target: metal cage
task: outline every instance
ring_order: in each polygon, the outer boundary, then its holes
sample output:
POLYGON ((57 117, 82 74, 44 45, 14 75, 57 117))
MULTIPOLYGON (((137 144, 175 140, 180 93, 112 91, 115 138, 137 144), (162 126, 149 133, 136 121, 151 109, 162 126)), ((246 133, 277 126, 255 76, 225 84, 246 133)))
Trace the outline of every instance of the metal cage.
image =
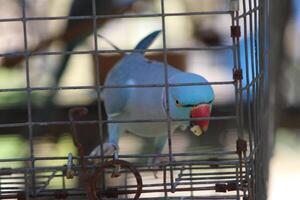
MULTIPOLYGON (((228 10, 181 12, 166 12, 165 7, 165 0, 160 0, 161 12, 156 14, 136 14, 136 13, 96 15, 95 6, 96 2, 93 0, 93 14, 89 16, 70 16, 28 17, 26 13, 26 1, 22 0, 22 17, 1 18, 0 23, 13 21, 22 23, 24 42, 24 51, 12 53, 1 53, 1 58, 15 58, 24 57, 26 80, 26 88, 1 88, 0 93, 11 92, 23 92, 27 94, 25 110, 27 117, 27 121, 13 121, 0 123, 0 128, 4 133, 6 129, 13 128, 22 129, 28 136, 30 152, 28 156, 20 158, 1 158, 0 181, 0 199, 7 199, 245 199, 262 199, 266 191, 267 163, 263 164, 266 158, 265 153, 268 147, 264 141, 268 136, 264 129, 266 122, 264 118, 268 87, 267 75, 268 71, 268 48, 267 44, 268 24, 268 6, 267 1, 259 0, 228 0, 228 10), (102 59, 95 55, 117 52, 132 52, 132 49, 122 50, 103 50, 97 46, 97 21, 110 18, 161 18, 162 38, 162 48, 151 49, 146 51, 163 53, 163 63, 168 63, 168 53, 183 51, 215 51, 222 50, 230 52, 233 61, 232 68, 232 81, 215 81, 207 83, 213 85, 231 85, 234 89, 234 102, 231 106, 233 114, 217 112, 209 119, 213 121, 231 121, 234 125, 233 130, 237 133, 230 141, 230 148, 213 148, 191 152, 174 152, 173 138, 169 129, 167 149, 162 155, 147 154, 124 154, 102 157, 90 157, 86 155, 85 146, 80 144, 80 135, 86 132, 81 126, 94 126, 100 139, 100 143, 104 143, 105 124, 110 123, 131 123, 152 122, 157 119, 140 119, 117 122, 106 120, 103 116, 103 111, 100 94, 104 87, 101 83, 100 76, 102 59), (66 86, 36 87, 30 85, 30 58, 36 56, 61 55, 90 54, 95 58, 96 72, 96 82, 94 86, 66 86), (166 41, 166 18, 174 16, 210 16, 212 15, 227 15, 231 20, 228 29, 232 44, 209 47, 198 47, 168 48, 166 41), (31 51, 27 42, 28 22, 34 21, 67 20, 90 20, 93 27, 93 34, 94 48, 89 51, 48 51, 42 48, 31 51), (77 90, 86 90, 87 88, 96 92, 95 110, 96 119, 79 118, 76 114, 86 114, 86 108, 71 108, 70 113, 70 119, 50 121, 33 119, 33 112, 32 93, 43 91, 51 93, 58 91, 77 90), (39 157, 34 154, 35 145, 34 136, 36 130, 52 126, 62 126, 72 134, 74 143, 78 149, 78 155, 52 156, 39 157), (167 158, 158 167, 138 160, 152 157, 162 157, 167 158), (78 183, 69 188, 65 183, 70 179, 76 179, 78 183), (45 160, 50 162, 57 161, 64 164, 54 165, 39 164, 45 160), (122 180, 112 184, 107 180, 120 176, 122 180), (93 164, 89 159, 100 159, 100 164, 93 164), (52 181, 60 182, 54 187, 48 187, 52 181), (13 163, 24 163, 19 167, 11 167, 13 163), (157 172, 157 178, 152 177, 153 171, 157 172), (242 41, 241 37, 248 38, 242 41)), ((163 87, 167 88, 172 87, 167 80, 165 85, 136 85, 130 87, 163 87)), ((172 123, 172 118, 165 119, 166 124, 172 123)))

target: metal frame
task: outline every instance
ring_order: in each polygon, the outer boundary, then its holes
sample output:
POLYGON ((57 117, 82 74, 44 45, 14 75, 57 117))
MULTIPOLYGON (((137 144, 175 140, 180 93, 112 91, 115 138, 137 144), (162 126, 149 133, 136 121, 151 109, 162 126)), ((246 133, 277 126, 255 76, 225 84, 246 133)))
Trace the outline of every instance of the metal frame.
MULTIPOLYGON (((104 184, 100 187, 95 184, 91 187, 96 195, 89 195, 86 185, 91 183, 86 181, 82 186, 70 189, 66 188, 64 183, 68 173, 72 173, 74 177, 81 176, 84 172, 82 163, 74 164, 76 160, 83 160, 96 158, 82 155, 78 156, 52 157, 38 157, 34 155, 33 132, 33 127, 38 126, 61 125, 94 124, 98 125, 100 138, 103 142, 103 124, 108 123, 117 123, 166 122, 168 126, 168 153, 160 155, 151 154, 119 155, 118 159, 125 160, 129 158, 142 158, 165 157, 169 160, 158 169, 163 175, 158 183, 143 182, 141 193, 141 199, 147 199, 143 194, 152 194, 161 193, 160 197, 151 197, 151 199, 260 199, 256 196, 261 184, 253 180, 259 180, 258 173, 260 169, 260 155, 263 150, 262 114, 266 84, 264 81, 267 62, 261 61, 265 58, 260 54, 268 48, 265 44, 265 28, 267 19, 260 16, 266 13, 266 4, 258 0, 231 0, 232 10, 217 11, 170 13, 166 13, 164 0, 161 0, 161 13, 155 14, 125 14, 96 16, 95 0, 93 0, 93 16, 70 16, 40 17, 26 17, 25 0, 23 0, 23 16, 19 18, 0 19, 0 23, 9 21, 22 22, 24 38, 24 51, 13 53, 1 53, 0 57, 6 57, 25 56, 26 88, 1 88, 0 92, 11 92, 15 91, 26 92, 28 97, 27 105, 28 117, 28 122, 0 124, 0 128, 15 127, 23 127, 29 130, 30 156, 26 158, 0 159, 0 163, 21 162, 30 162, 30 167, 14 168, 0 168, 0 199, 15 198, 19 199, 48 198, 64 199, 68 197, 72 198, 88 196, 89 199, 99 199, 101 195, 117 198, 118 194, 128 195, 137 193, 137 184, 131 184, 108 189, 104 184), (181 121, 190 119, 172 119, 169 114, 168 95, 166 100, 167 104, 166 110, 167 116, 166 120, 148 119, 142 119, 118 121, 113 121, 102 119, 102 109, 100 95, 102 88, 153 87, 164 87, 167 94, 169 87, 173 87, 194 84, 169 84, 167 77, 167 53, 175 51, 200 51, 221 50, 226 49, 232 51, 234 56, 233 81, 208 82, 212 85, 233 85, 235 89, 235 116, 212 116, 209 120, 235 120, 238 134, 236 141, 236 148, 230 151, 189 153, 173 153, 170 126, 171 121, 181 121), (144 18, 147 17, 156 17, 161 18, 163 38, 163 48, 159 49, 143 50, 147 52, 162 52, 164 56, 165 70, 165 84, 105 86, 100 85, 99 66, 101 67, 101 60, 96 56, 96 72, 97 78, 95 86, 45 87, 32 87, 30 81, 29 57, 41 55, 88 54, 93 55, 116 52, 124 53, 136 51, 131 49, 123 50, 102 50, 98 48, 97 25, 97 20, 105 18, 144 18), (230 15, 232 22, 232 45, 225 46, 190 48, 167 48, 165 18, 173 16, 189 16, 191 15, 230 15), (54 52, 41 51, 35 52, 29 52, 27 38, 27 22, 38 20, 67 20, 93 19, 93 35, 95 49, 90 51, 54 52), (33 91, 83 90, 84 89, 94 89, 97 93, 98 120, 81 121, 77 119, 70 121, 55 121, 51 122, 39 121, 33 121, 32 114, 32 102, 31 95, 33 91), (240 34, 251 40, 244 40, 245 51, 246 87, 242 87, 242 71, 240 51, 240 34), (42 160, 65 160, 67 165, 51 167, 37 167, 35 163, 42 160), (61 178, 62 185, 61 189, 48 189, 48 185, 53 178, 61 178), (210 196, 200 193, 207 191, 214 191, 216 195, 210 196), (183 156, 192 158, 187 161, 176 161, 183 156), (205 156, 215 156, 217 160, 207 160, 205 156), (246 130, 250 134, 245 134, 246 130)), ((143 174, 151 172, 149 164, 130 163, 126 166, 121 166, 119 173, 129 175, 131 171, 128 166, 133 167, 143 179, 143 174)), ((103 173, 110 174, 114 172, 107 164, 106 158, 113 159, 112 157, 101 156, 101 166, 89 163, 85 167, 92 175, 101 169, 103 173)), ((123 164, 115 160, 111 164, 115 166, 123 164)))

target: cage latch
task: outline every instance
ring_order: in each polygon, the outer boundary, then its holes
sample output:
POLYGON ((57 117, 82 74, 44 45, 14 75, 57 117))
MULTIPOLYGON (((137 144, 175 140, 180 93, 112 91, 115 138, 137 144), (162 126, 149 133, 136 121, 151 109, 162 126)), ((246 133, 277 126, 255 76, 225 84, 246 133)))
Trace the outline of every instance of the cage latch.
MULTIPOLYGON (((117 178, 121 176, 121 171, 120 173, 121 167, 121 165, 119 164, 115 164, 113 171, 111 175, 111 178, 117 178)), ((118 152, 115 152, 113 155, 113 159, 116 160, 118 160, 119 157, 118 152)))
POLYGON ((231 37, 233 38, 237 38, 241 37, 241 30, 239 25, 235 25, 231 26, 231 37))
POLYGON ((69 153, 68 156, 67 167, 66 174, 66 178, 69 179, 73 179, 74 175, 73 164, 73 158, 72 153, 69 153))

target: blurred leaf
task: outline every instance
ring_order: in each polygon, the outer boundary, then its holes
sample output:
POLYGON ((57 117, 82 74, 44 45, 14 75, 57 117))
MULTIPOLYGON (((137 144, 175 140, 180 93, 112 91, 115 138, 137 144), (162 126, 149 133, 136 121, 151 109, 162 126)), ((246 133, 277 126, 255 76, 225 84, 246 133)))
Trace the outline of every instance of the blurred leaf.
MULTIPOLYGON (((0 158, 2 159, 15 158, 19 158, 24 157, 28 154, 29 150, 29 148, 28 143, 19 135, 15 135, 12 134, 8 135, 1 135, 0 138, 0 158)), ((22 162, 8 162, 4 163, 0 163, 0 167, 12 167, 17 168, 15 167, 20 167, 24 166, 24 163, 22 162)))

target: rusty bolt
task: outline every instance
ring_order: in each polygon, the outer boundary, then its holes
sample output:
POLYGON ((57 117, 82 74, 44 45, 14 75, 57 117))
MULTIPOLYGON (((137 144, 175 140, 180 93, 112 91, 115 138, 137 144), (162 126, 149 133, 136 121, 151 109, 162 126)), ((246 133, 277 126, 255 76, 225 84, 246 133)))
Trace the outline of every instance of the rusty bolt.
POLYGON ((231 26, 231 37, 239 38, 241 35, 241 33, 240 26, 231 26))
POLYGON ((238 80, 242 80, 243 78, 243 74, 242 69, 234 69, 233 74, 233 80, 238 81, 238 80))

